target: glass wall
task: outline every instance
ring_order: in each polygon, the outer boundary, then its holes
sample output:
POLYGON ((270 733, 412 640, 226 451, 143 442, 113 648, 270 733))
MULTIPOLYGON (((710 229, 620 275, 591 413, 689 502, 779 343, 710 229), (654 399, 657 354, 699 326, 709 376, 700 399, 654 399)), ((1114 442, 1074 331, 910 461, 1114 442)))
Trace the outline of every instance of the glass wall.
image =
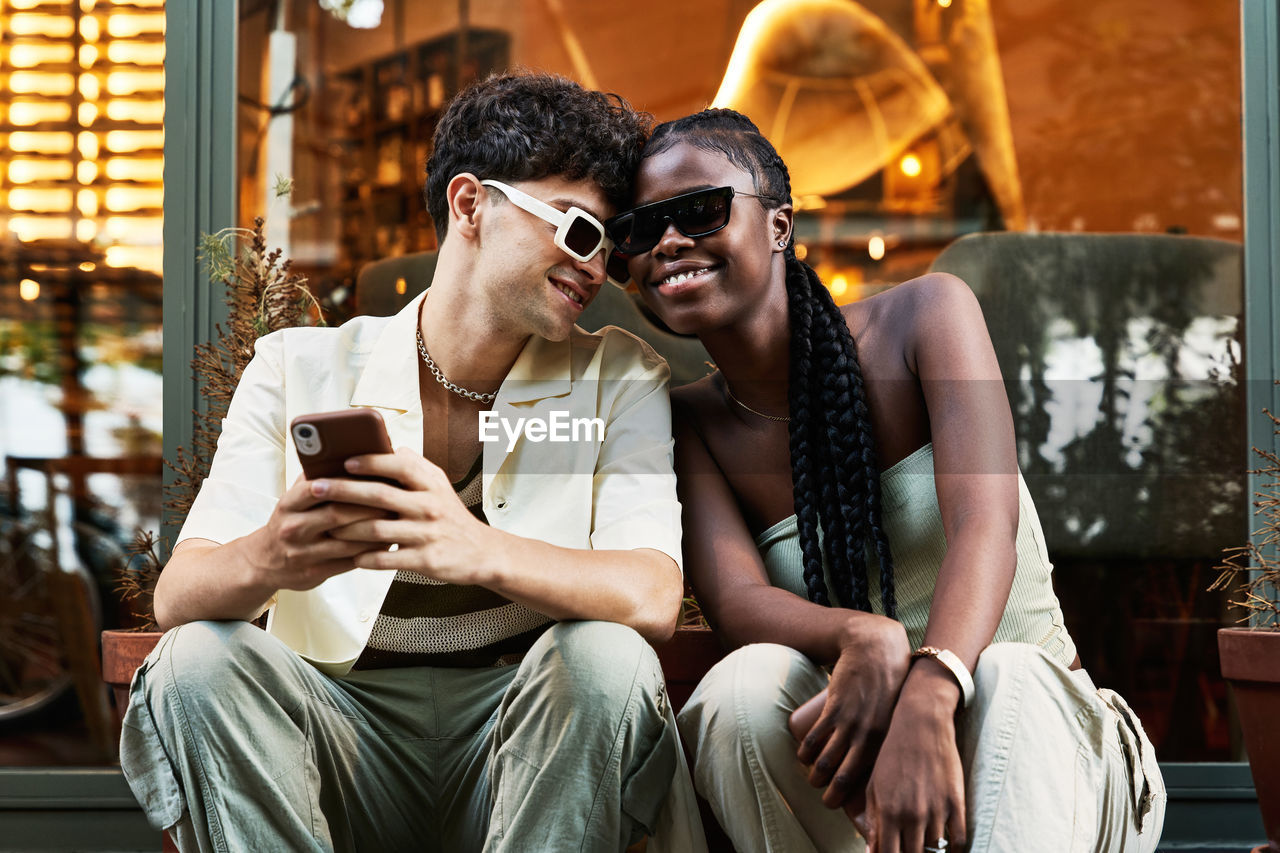
POLYGON ((111 722, 105 702, 74 694, 73 684, 95 685, 96 630, 128 622, 115 594, 116 572, 137 529, 158 530, 160 510, 161 336, 161 263, 164 19, 163 0, 0 0, 0 359, 0 467, 6 482, 0 497, 0 765, 88 763, 111 759, 111 722))
MULTIPOLYGON (((795 175, 798 246, 841 302, 862 299, 933 268, 958 273, 979 293, 1014 406, 1021 463, 1039 507, 1068 624, 1096 681, 1130 697, 1166 761, 1236 759, 1226 689, 1218 674, 1214 631, 1227 620, 1223 595, 1205 593, 1221 550, 1247 534, 1240 342, 1243 328, 1239 9, 1235 3, 1141 0, 1086 4, 1061 0, 772 0, 749 18, 756 0, 603 4, 585 0, 356 0, 351 27, 311 0, 241 0, 238 51, 239 225, 265 213, 269 238, 310 280, 333 322, 407 300, 422 283, 394 279, 385 293, 360 286, 358 273, 373 260, 435 248, 421 196, 422 170, 438 111, 467 80, 510 65, 547 69, 621 95, 665 121, 716 103, 747 111, 779 147, 795 175), (295 180, 289 200, 273 198, 278 174, 295 180)), ((158 175, 163 7, 157 2, 3 0, 0 214, 6 224, 0 291, 0 444, 5 454, 42 459, 155 459, 159 426, 158 175)), ((91 524, 113 543, 156 524, 157 481, 6 464, 19 483, 1 513, 37 552, 97 578, 74 531, 91 524)), ((76 762, 84 754, 33 745, 29 734, 22 755, 0 752, 0 763, 76 762)), ((60 653, 48 649, 26 664, 33 680, 56 680, 60 653)), ((57 725, 84 733, 72 700, 57 725)), ((102 589, 105 622, 122 619, 102 589)))
POLYGON ((373 29, 352 28, 309 2, 244 4, 241 25, 240 205, 244 219, 265 208, 276 164, 287 163, 297 186, 277 239, 307 272, 334 320, 403 303, 422 283, 395 280, 395 294, 361 291, 356 275, 371 260, 435 248, 421 196, 422 169, 437 114, 452 92, 476 75, 507 66, 542 67, 615 92, 664 121, 715 103, 743 110, 772 138, 791 168, 798 210, 798 246, 840 302, 861 299, 932 269, 963 276, 980 296, 1014 406, 1022 467, 1039 507, 1069 627, 1095 680, 1126 695, 1147 723, 1163 761, 1237 758, 1214 636, 1227 617, 1223 595, 1206 593, 1221 550, 1246 536, 1242 359, 1242 171, 1239 12, 1236 4, 1131 0, 1088 5, 1064 0, 787 0, 680 3, 668 0, 622 7, 579 0, 475 0, 459 4, 389 2, 356 4, 379 20, 373 29), (282 49, 295 54, 298 82, 275 61, 282 49))

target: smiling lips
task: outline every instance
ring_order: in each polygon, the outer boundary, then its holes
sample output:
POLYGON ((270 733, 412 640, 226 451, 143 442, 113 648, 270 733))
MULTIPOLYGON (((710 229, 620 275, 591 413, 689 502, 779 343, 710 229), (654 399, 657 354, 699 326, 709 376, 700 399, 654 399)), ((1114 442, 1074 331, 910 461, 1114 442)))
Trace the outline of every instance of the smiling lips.
POLYGON ((697 276, 710 271, 712 266, 702 267, 702 268, 686 270, 672 274, 656 282, 656 286, 660 287, 666 285, 677 285, 697 276))

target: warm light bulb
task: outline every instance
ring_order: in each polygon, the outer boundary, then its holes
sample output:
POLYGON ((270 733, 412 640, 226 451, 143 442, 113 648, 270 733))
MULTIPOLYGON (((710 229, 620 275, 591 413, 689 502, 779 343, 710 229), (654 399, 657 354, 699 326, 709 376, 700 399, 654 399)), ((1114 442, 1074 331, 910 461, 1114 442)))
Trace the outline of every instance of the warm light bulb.
POLYGON ((165 16, 162 12, 146 14, 113 15, 108 19, 107 28, 112 38, 132 38, 146 32, 164 33, 165 16))
POLYGON ((908 177, 914 178, 919 176, 922 171, 922 163, 917 155, 909 153, 902 157, 899 163, 899 167, 902 173, 908 177))
POLYGON ((70 95, 75 87, 75 80, 70 74, 39 71, 15 71, 9 75, 9 90, 15 93, 26 93, 59 97, 70 95))
POLYGON ((73 138, 71 134, 63 132, 22 131, 9 133, 9 147, 11 151, 18 151, 45 154, 65 154, 73 148, 73 138))
POLYGON ((86 127, 93 124, 98 115, 98 107, 92 103, 84 102, 79 105, 77 115, 79 124, 86 127))
POLYGON ((74 22, 70 17, 41 14, 15 14, 9 19, 8 24, 9 33, 20 36, 36 36, 50 39, 69 38, 74 31, 74 22))
POLYGON ((82 216, 89 217, 96 216, 99 204, 97 195, 93 190, 87 189, 81 189, 77 195, 76 206, 82 216))
POLYGON ((99 53, 97 46, 89 44, 85 44, 80 46, 79 55, 79 62, 82 67, 91 67, 97 60, 99 53))
POLYGON ((80 30, 82 38, 87 42, 96 42, 100 36, 100 26, 96 17, 90 16, 85 16, 80 19, 80 30))
POLYGON ((837 298, 846 294, 848 290, 849 285, 847 277, 843 274, 837 274, 831 280, 829 287, 832 296, 837 298))
POLYGON ((163 90, 164 80, 164 73, 161 69, 152 71, 113 71, 107 75, 107 91, 114 96, 131 95, 140 92, 152 91, 159 92, 163 90))
POLYGON ((163 124, 164 106, 163 100, 142 100, 112 99, 106 106, 107 117, 115 121, 130 121, 148 124, 163 124))
POLYGON ((91 73, 84 73, 80 75, 79 84, 79 89, 80 93, 85 100, 91 101, 95 101, 99 99, 101 88, 100 83, 95 75, 91 73))
POLYGON ((78 134, 77 141, 77 148, 80 153, 82 158, 88 160, 93 160, 97 158, 99 153, 99 141, 97 137, 94 133, 87 131, 83 131, 78 134))
POLYGON ((106 161, 106 177, 113 181, 157 181, 162 180, 163 172, 163 158, 144 158, 114 157, 106 161))
POLYGON ((78 267, 81 271, 86 272, 93 272, 96 268, 96 263, 89 261, 84 261, 79 264, 78 267))
POLYGON ((63 102, 42 100, 40 101, 18 101, 10 104, 9 121, 14 125, 26 126, 45 122, 64 122, 70 117, 70 104, 63 102))
POLYGON ((14 68, 36 68, 46 64, 64 64, 71 61, 73 54, 72 46, 68 44, 24 44, 15 44, 10 50, 9 61, 14 68))
POLYGON ((808 250, 806 245, 798 242, 795 246, 795 252, 797 259, 804 261, 807 258, 808 250))
POLYGON ((96 180, 98 173, 98 166, 94 161, 82 160, 76 165, 76 178, 79 183, 84 184, 91 184, 96 180))
POLYGON ((40 293, 40 286, 37 281, 30 279, 24 279, 20 282, 19 289, 19 297, 25 301, 33 301, 39 297, 40 293))
POLYGON ((64 160, 56 160, 14 159, 8 165, 8 172, 9 180, 15 184, 20 184, 38 181, 61 181, 70 179, 72 175, 72 168, 70 163, 64 160))
POLYGON ((949 8, 952 4, 952 0, 937 0, 938 5, 943 8, 949 8))
POLYGON ((877 261, 881 260, 885 254, 885 242, 882 236, 876 235, 869 238, 868 243, 868 253, 871 259, 877 261))
POLYGON ((396 282, 395 290, 398 295, 403 295, 406 293, 407 287, 406 279, 403 277, 399 277, 396 282))
POLYGON ((97 235, 98 227, 96 220, 82 218, 77 221, 75 227, 75 235, 77 240, 83 243, 91 243, 97 235))
POLYGON ((106 146, 113 153, 126 153, 146 149, 152 149, 158 152, 163 149, 163 130, 155 130, 136 131, 130 130, 118 130, 107 132, 105 140, 106 146))
POLYGON ((70 190, 58 188, 38 188, 22 187, 9 190, 8 207, 14 210, 44 213, 60 213, 68 211, 71 207, 72 195, 70 190))
POLYGON ((126 63, 138 65, 159 65, 163 64, 165 52, 163 42, 127 41, 111 41, 107 47, 107 55, 109 60, 114 63, 126 63))

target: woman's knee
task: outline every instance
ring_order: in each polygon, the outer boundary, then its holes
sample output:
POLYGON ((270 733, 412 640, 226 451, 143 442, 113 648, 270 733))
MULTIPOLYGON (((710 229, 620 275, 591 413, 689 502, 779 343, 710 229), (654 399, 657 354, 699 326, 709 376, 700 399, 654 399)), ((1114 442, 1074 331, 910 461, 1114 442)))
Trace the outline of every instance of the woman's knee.
POLYGON ((693 744, 709 739, 722 743, 726 738, 737 741, 775 730, 786 733, 787 720, 796 707, 821 690, 826 681, 825 674, 803 654, 789 647, 775 644, 754 644, 739 648, 714 665, 699 683, 689 701, 681 711, 678 719, 682 733, 693 744))

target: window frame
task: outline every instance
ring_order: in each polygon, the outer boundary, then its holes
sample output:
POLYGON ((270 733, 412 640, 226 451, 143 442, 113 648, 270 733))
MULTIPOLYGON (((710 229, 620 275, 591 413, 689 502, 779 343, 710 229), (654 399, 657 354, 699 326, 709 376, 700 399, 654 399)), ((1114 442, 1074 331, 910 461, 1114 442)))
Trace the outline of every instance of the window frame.
MULTIPOLYGON (((170 0, 166 4, 164 226, 164 458, 173 463, 177 447, 189 443, 194 411, 205 405, 188 365, 194 345, 209 341, 226 313, 220 290, 212 286, 196 261, 200 236, 234 224, 236 176, 235 149, 238 2, 223 0, 170 0)), ((1246 362, 1249 446, 1280 451, 1280 443, 1262 409, 1280 412, 1280 388, 1272 383, 1280 349, 1280 136, 1280 12, 1270 0, 1241 0, 1244 163, 1246 362)), ((1171 802, 1161 847, 1203 851, 1240 849, 1264 837, 1248 763, 1162 763, 1171 802)), ((110 808, 129 810, 118 801, 123 781, 117 769, 0 768, 0 819, 32 817, 31 791, 40 792, 39 810, 49 820, 73 812, 88 813, 108 802, 110 808)), ((83 842, 87 851, 104 840, 88 821, 83 842)), ((1261 483, 1252 475, 1250 493, 1261 483)), ((164 533, 171 540, 176 531, 166 526, 164 533)))

